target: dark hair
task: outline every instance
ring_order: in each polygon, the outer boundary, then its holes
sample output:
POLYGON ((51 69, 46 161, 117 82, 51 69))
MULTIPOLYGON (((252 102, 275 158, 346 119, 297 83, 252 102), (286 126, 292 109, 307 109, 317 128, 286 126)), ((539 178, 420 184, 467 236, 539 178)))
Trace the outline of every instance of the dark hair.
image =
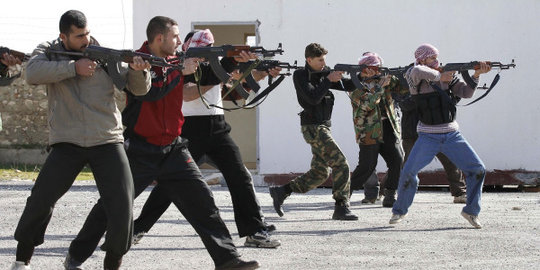
POLYGON ((305 49, 305 58, 314 57, 319 57, 327 54, 329 52, 319 44, 317 43, 312 43, 308 45, 307 45, 305 49))
POLYGON ((185 43, 192 37, 193 37, 194 34, 200 31, 201 30, 194 30, 190 32, 185 36, 183 43, 185 43))
POLYGON ((86 17, 81 11, 75 10, 69 10, 62 15, 60 19, 59 26, 60 33, 67 35, 71 34, 71 26, 73 25, 78 28, 83 28, 87 26, 87 22, 86 17))
POLYGON ((168 33, 170 27, 171 27, 178 24, 176 21, 168 17, 162 16, 157 16, 153 18, 152 18, 148 24, 146 31, 148 43, 152 43, 156 36, 160 34, 164 35, 168 33))

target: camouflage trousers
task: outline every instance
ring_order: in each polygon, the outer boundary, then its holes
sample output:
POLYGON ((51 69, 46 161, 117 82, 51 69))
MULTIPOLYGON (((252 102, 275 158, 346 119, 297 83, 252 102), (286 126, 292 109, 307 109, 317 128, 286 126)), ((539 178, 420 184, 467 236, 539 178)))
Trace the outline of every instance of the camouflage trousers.
POLYGON ((327 180, 331 169, 333 182, 333 198, 337 201, 349 202, 350 182, 350 177, 349 166, 346 158, 332 137, 329 127, 324 125, 304 125, 301 128, 304 139, 311 147, 313 155, 311 163, 311 169, 302 175, 297 177, 290 182, 290 186, 293 192, 301 193, 305 193, 319 186, 327 180))

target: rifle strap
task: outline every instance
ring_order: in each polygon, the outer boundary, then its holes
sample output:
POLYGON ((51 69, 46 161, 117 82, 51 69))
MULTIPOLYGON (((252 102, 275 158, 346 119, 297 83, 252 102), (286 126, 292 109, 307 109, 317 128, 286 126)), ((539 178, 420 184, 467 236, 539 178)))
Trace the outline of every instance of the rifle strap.
POLYGON ((233 104, 237 106, 238 107, 232 108, 227 108, 219 106, 214 104, 210 104, 209 106, 221 109, 228 111, 232 111, 240 109, 252 109, 260 105, 268 95, 271 91, 272 91, 285 79, 285 75, 281 75, 280 77, 265 89, 261 92, 252 100, 248 103, 243 105, 238 105, 236 101, 232 100, 233 104))
POLYGON ((476 99, 462 106, 467 106, 477 102, 478 101, 482 99, 488 95, 489 93, 494 87, 498 82, 500 78, 500 76, 501 75, 497 74, 496 75, 490 86, 486 92, 476 99))
POLYGON ((478 83, 473 80, 470 75, 468 71, 469 70, 462 70, 464 71, 460 71, 460 73, 462 76, 462 77, 468 86, 474 89, 477 87, 478 83))
MULTIPOLYGON (((222 101, 223 101, 225 97, 231 93, 241 82, 243 80, 249 75, 251 74, 251 71, 259 65, 261 61, 262 60, 258 59, 251 64, 241 76, 238 80, 235 80, 233 84, 230 88, 222 97, 222 101)), ((225 83, 227 82, 222 82, 225 83)))
POLYGON ((455 105, 455 102, 453 102, 449 95, 439 87, 439 86, 432 82, 429 82, 430 86, 436 90, 448 104, 455 105))
POLYGON ((254 104, 261 99, 266 96, 272 91, 285 79, 285 75, 281 75, 278 79, 271 84, 246 105, 246 106, 250 106, 254 104))
POLYGON ((21 74, 19 73, 17 74, 12 76, 6 77, 0 77, 0 86, 7 86, 11 84, 16 78, 20 77, 21 74))
POLYGON ((193 75, 197 86, 197 88, 201 101, 207 109, 211 109, 211 105, 209 105, 200 88, 200 81, 202 76, 202 72, 201 67, 199 62, 199 67, 198 67, 193 75))

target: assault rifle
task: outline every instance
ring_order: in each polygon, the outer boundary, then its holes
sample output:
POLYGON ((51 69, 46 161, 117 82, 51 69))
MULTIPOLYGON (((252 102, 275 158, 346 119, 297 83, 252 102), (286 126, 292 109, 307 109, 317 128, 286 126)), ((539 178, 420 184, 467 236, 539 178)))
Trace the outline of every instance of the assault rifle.
MULTIPOLYGON (((0 58, 3 58, 3 54, 7 53, 13 56, 18 59, 22 62, 28 61, 31 56, 32 55, 28 54, 14 50, 8 49, 10 48, 0 46, 0 58)), ((20 77, 20 73, 9 77, 0 77, 0 86, 6 86, 8 85, 17 78, 20 77)), ((4 70, 7 72, 7 67, 4 68, 6 69, 1 68, 2 74, 4 70)), ((3 68, 4 65, 0 63, 0 64, 3 68)))
MULTIPOLYGON (((442 72, 451 71, 457 71, 459 72, 471 70, 475 70, 480 69, 480 65, 479 61, 470 61, 472 62, 464 63, 448 63, 439 67, 438 70, 442 72)), ((513 58, 510 64, 503 64, 500 62, 494 62, 488 61, 486 62, 490 67, 495 68, 502 70, 510 69, 511 68, 515 68, 515 63, 513 58)))
POLYGON ((374 79, 381 76, 391 75, 395 76, 399 79, 401 84, 407 85, 406 81, 403 76, 403 75, 413 64, 403 67, 389 68, 385 67, 362 65, 340 64, 336 64, 333 69, 324 72, 338 71, 342 71, 350 74, 351 79, 356 88, 360 89, 364 88, 360 78, 360 74, 363 70, 367 68, 379 73, 379 75, 367 79, 374 79))
MULTIPOLYGON (((464 80, 471 88, 477 88, 477 83, 473 80, 468 72, 470 70, 475 70, 480 69, 480 65, 479 61, 472 61, 467 63, 450 63, 443 65, 441 64, 438 70, 441 72, 454 71, 458 71, 462 76, 464 80)), ((517 67, 513 58, 510 64, 503 64, 500 62, 493 62, 489 61, 485 62, 491 67, 501 70, 505 70, 517 67)), ((479 88, 486 89, 488 90, 485 93, 476 99, 469 103, 463 106, 470 105, 478 101, 486 96, 493 88, 498 82, 500 78, 500 76, 498 72, 489 87, 489 88, 485 85, 479 88)))
POLYGON ((256 60, 243 63, 239 63, 239 71, 243 73, 240 79, 234 82, 239 84, 243 79, 247 80, 243 83, 247 89, 248 88, 257 94, 249 101, 245 101, 244 105, 240 105, 235 101, 241 98, 237 95, 227 95, 230 93, 231 89, 224 84, 223 89, 223 97, 227 96, 226 100, 232 101, 236 106, 236 108, 222 108, 229 111, 239 109, 251 109, 261 104, 268 95, 272 91, 285 79, 285 76, 291 75, 290 70, 299 68, 296 61, 292 65, 287 62, 281 62, 277 60, 256 60), (261 87, 253 77, 251 73, 252 70, 265 71, 267 72, 271 69, 278 67, 286 69, 285 73, 280 73, 278 79, 272 83, 272 77, 268 75, 268 86, 264 90, 259 92, 261 87))
POLYGON ((93 45, 89 45, 84 51, 80 52, 62 51, 49 49, 46 53, 51 53, 55 54, 75 56, 83 58, 86 58, 104 63, 117 62, 133 63, 133 58, 137 56, 141 57, 144 60, 149 62, 153 66, 167 67, 181 70, 183 67, 181 63, 176 64, 172 64, 168 62, 165 58, 159 57, 149 54, 138 52, 131 50, 119 50, 93 45))
MULTIPOLYGON (((302 68, 297 65, 297 60, 292 65, 287 62, 283 62, 276 60, 262 60, 256 65, 252 68, 255 70, 268 72, 270 69, 278 67, 286 70, 285 73, 280 73, 279 75, 287 76, 291 75, 290 70, 294 69, 302 68)), ((245 78, 246 82, 250 89, 256 92, 260 89, 260 86, 255 80, 251 74, 248 74, 245 78)), ((249 61, 244 63, 239 63, 239 71, 243 73, 247 71, 251 65, 253 65, 254 61, 249 61)), ((272 83, 272 77, 268 75, 268 84, 271 85, 272 83)))
MULTIPOLYGON (((246 45, 226 45, 211 47, 189 47, 186 52, 181 51, 177 52, 177 57, 169 60, 170 61, 178 61, 183 62, 182 59, 189 58, 203 58, 208 61, 214 73, 223 83, 227 83, 231 77, 229 73, 222 67, 219 61, 219 57, 232 57, 240 55, 241 51, 251 52, 263 57, 272 57, 278 54, 283 54, 282 45, 280 42, 276 50, 268 50, 260 46, 253 47, 246 45)), ((241 84, 237 84, 234 89, 245 99, 249 96, 249 93, 243 88, 241 84)))
POLYGON ((66 55, 90 59, 98 62, 105 67, 107 72, 112 79, 117 88, 123 90, 126 84, 126 78, 120 75, 120 62, 133 63, 133 58, 137 56, 148 62, 153 66, 165 67, 175 69, 182 70, 183 68, 182 62, 177 61, 173 63, 168 62, 165 58, 159 57, 149 54, 138 52, 131 50, 119 50, 93 45, 89 45, 85 50, 81 52, 63 51, 48 49, 46 54, 53 54, 66 55))

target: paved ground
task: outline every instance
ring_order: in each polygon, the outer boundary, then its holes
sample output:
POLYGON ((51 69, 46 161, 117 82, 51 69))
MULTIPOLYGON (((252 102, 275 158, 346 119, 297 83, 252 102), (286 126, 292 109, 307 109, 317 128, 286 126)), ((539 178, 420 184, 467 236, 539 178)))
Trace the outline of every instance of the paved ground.
MULTIPOLYGON (((419 191, 407 218, 400 224, 392 226, 387 223, 391 215, 390 209, 382 207, 380 202, 368 206, 358 203, 364 195, 354 194, 352 200, 352 211, 360 216, 360 221, 332 221, 333 204, 330 189, 316 189, 305 195, 294 195, 286 200, 284 218, 278 217, 271 205, 271 199, 266 188, 257 188, 257 193, 268 221, 276 225, 278 230, 273 236, 282 241, 282 247, 275 249, 256 249, 243 247, 244 238, 239 240, 233 218, 230 197, 226 188, 218 186, 212 186, 217 203, 239 249, 245 259, 257 259, 264 269, 502 269, 537 269, 540 261, 540 193, 528 193, 508 192, 483 194, 483 211, 480 216, 484 229, 474 229, 460 216, 461 206, 452 203, 449 193, 440 191, 419 191)), ((175 208, 170 208, 150 233, 125 256, 123 269, 213 269, 213 263, 195 232, 175 208)), ((57 204, 54 215, 47 232, 45 243, 37 248, 32 263, 32 269, 60 269, 68 246, 82 224, 90 208, 97 199, 97 192, 92 182, 81 181, 77 183, 57 204)), ((7 269, 14 259, 16 243, 12 235, 32 185, 31 181, 0 181, 0 269, 7 269)), ((100 269, 104 253, 98 250, 85 264, 85 269, 100 269)), ((136 201, 137 214, 149 192, 145 191, 136 201)))

